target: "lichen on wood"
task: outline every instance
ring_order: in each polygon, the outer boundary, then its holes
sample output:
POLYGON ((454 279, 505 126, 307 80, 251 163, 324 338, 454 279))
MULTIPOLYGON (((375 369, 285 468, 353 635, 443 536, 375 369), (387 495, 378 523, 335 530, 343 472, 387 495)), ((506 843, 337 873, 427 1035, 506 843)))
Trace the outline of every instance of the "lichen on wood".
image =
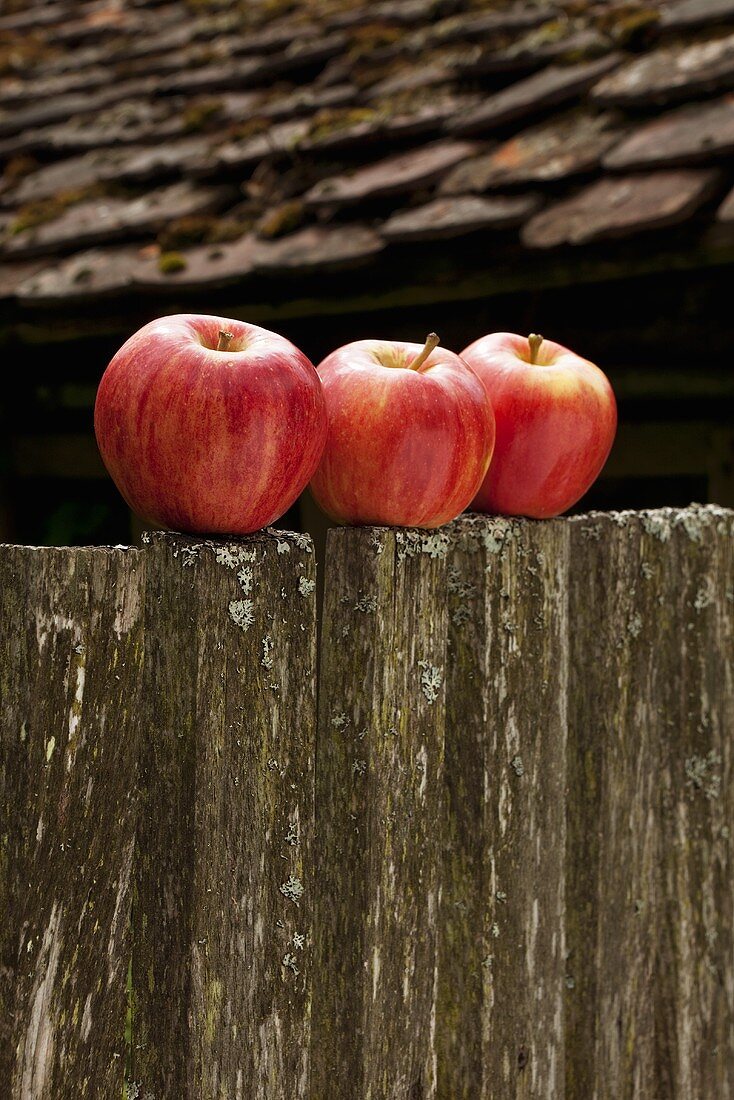
POLYGON ((454 1100, 490 1100, 495 1097, 563 1096, 564 857, 565 713, 568 632, 566 592, 568 563, 566 523, 541 523, 467 515, 449 527, 449 624, 446 692, 446 814, 443 827, 443 870, 437 1039, 438 1097, 454 1100))
POLYGON ((733 574, 734 513, 713 506, 589 515, 570 520, 573 568, 570 577, 569 772, 567 866, 568 981, 566 994, 567 1094, 570 1100, 626 1096, 687 1096, 708 1100, 734 1094, 734 976, 732 969, 734 910, 731 888, 734 854, 729 830, 734 810, 734 783, 730 744, 734 713, 734 609, 725 596, 733 574))
POLYGON ((11 1100, 54 1100, 62 1096, 119 1097, 123 1091, 126 984, 130 948, 129 929, 142 656, 142 557, 136 550, 4 547, 0 547, 0 590, 4 602, 0 637, 0 834, 0 1093, 11 1100))
POLYGON ((312 1049, 313 1097, 432 1098, 435 1094, 435 1033, 444 713, 443 669, 446 643, 446 536, 427 532, 347 529, 328 532, 317 757, 316 946, 312 1049))
POLYGON ((311 863, 315 718, 315 600, 311 591, 299 593, 298 578, 313 581, 315 565, 308 540, 280 531, 227 542, 198 541, 175 535, 154 535, 147 551, 145 700, 136 881, 134 983, 136 999, 133 1075, 142 1095, 179 1098, 257 1096, 297 1100, 308 1096, 313 874, 311 863))

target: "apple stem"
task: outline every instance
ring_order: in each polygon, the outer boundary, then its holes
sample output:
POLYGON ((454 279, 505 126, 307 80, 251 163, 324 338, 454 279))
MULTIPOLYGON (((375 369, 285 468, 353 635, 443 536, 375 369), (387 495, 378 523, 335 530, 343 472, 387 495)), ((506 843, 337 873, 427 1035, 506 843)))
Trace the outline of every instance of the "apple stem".
POLYGON ((234 337, 233 333, 223 330, 219 330, 218 337, 217 351, 228 351, 230 343, 234 337))
POLYGON ((530 364, 536 365, 538 352, 543 341, 543 336, 535 333, 528 335, 528 341, 530 352, 530 364))
POLYGON ((438 335, 432 332, 426 338, 425 345, 409 366, 411 370, 419 370, 431 353, 440 343, 440 339, 438 335))

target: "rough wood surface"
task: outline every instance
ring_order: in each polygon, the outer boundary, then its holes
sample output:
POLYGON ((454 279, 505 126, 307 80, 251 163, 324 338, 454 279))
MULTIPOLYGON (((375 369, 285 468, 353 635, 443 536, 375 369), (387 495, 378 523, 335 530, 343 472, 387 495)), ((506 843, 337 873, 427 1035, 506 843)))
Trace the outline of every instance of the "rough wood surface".
POLYGON ((443 792, 444 702, 447 533, 348 529, 328 532, 317 755, 317 934, 312 1045, 313 1097, 322 1100, 430 1100, 436 1095, 435 1046, 441 811, 443 792))
POLYGON ((0 641, 0 1026, 0 1095, 9 1100, 55 1100, 70 1096, 118 1100, 122 1094, 125 1053, 126 980, 130 950, 129 931, 130 877, 134 836, 134 796, 142 638, 142 564, 138 551, 110 549, 45 549, 4 546, 0 548, 0 594, 2 601, 0 641))
POLYGON ((309 538, 274 531, 235 542, 203 542, 176 536, 154 536, 147 550, 145 713, 141 767, 141 805, 134 928, 133 1082, 140 1096, 280 1100, 308 1097, 311 927, 314 881, 311 864, 315 719, 315 563, 309 538))
POLYGON ((656 973, 656 1096, 711 1100, 734 1095, 734 855, 734 776, 732 734, 734 727, 734 512, 711 508, 668 515, 671 534, 658 556, 660 572, 645 581, 656 586, 663 610, 654 644, 662 670, 665 713, 659 782, 662 796, 660 867, 659 940, 656 973))
POLYGON ((571 522, 570 647, 567 869, 568 970, 566 1007, 568 1096, 574 1100, 617 1100, 621 1097, 704 1098, 730 1095, 734 1089, 734 995, 732 965, 732 776, 730 738, 734 700, 732 686, 732 513, 713 508, 581 516, 571 522))
POLYGON ((450 621, 447 686, 446 751, 447 812, 441 914, 442 936, 439 975, 438 1057, 439 1096, 448 1100, 563 1096, 564 864, 565 718, 567 663, 567 524, 467 517, 452 525, 453 548, 449 560, 450 621))

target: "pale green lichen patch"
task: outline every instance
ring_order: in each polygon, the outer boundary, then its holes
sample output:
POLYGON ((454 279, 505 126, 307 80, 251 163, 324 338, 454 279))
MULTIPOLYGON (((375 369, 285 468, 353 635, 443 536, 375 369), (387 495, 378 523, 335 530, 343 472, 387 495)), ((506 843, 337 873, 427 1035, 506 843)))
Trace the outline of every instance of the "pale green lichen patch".
POLYGON ((718 798, 721 790, 721 777, 717 770, 722 762, 721 756, 716 750, 712 749, 704 756, 692 755, 685 760, 686 786, 695 791, 701 791, 707 798, 712 799, 718 798))
POLYGON ((382 540, 379 530, 374 530, 370 537, 370 544, 374 550, 377 556, 381 555, 384 551, 384 543, 382 540))
POLYGON ((300 972, 297 965, 296 957, 291 953, 286 953, 281 961, 284 968, 289 969, 293 972, 294 976, 298 976, 300 972))
POLYGON ((440 528, 432 531, 407 530, 397 530, 395 534, 397 549, 397 561, 400 565, 406 558, 410 558, 420 554, 425 554, 431 558, 441 559, 446 557, 451 546, 451 536, 447 530, 440 528))
POLYGON ((46 759, 47 763, 51 761, 55 748, 56 741, 54 736, 51 736, 45 745, 46 759))
POLYGON ((640 521, 644 531, 664 543, 670 539, 671 531, 671 526, 668 517, 664 514, 655 512, 641 514, 640 521))
POLYGON ((251 594, 253 582, 253 572, 252 567, 248 565, 243 567, 237 571, 237 578, 243 593, 246 596, 251 594))
POLYGON ((357 776, 366 774, 368 767, 367 761, 363 759, 354 760, 352 766, 352 771, 355 776, 357 776))
POLYGON ((643 625, 643 620, 639 613, 635 612, 630 618, 627 625, 627 632, 631 637, 636 638, 640 635, 643 625))
POLYGON ((440 690, 443 682, 443 678, 441 670, 427 661, 421 659, 418 663, 421 673, 420 679, 421 687, 421 691, 429 704, 433 704, 439 696, 440 690))
POLYGON ((236 569, 244 564, 248 562, 254 562, 256 559, 256 548, 232 544, 232 545, 217 546, 214 552, 217 563, 231 569, 236 569))
POLYGON ((451 610, 451 621, 455 626, 459 627, 471 620, 472 616, 470 610, 466 605, 461 604, 451 610))
MULTIPOLYGON (((460 517, 452 526, 456 543, 459 548, 472 553, 482 549, 491 557, 501 555, 509 542, 520 537, 523 532, 523 523, 504 517, 500 517, 473 514, 460 517)), ((494 567, 488 561, 487 571, 494 567)))
POLYGON ((367 614, 375 612, 377 607, 377 597, 372 595, 365 595, 359 597, 354 605, 353 610, 367 614))
POLYGON ((284 896, 298 905, 300 900, 304 893, 304 888, 302 883, 299 878, 292 875, 284 882, 280 885, 279 890, 284 896))
POLYGON ((273 668, 274 663, 274 659, 272 655, 273 645, 274 644, 270 635, 266 635, 261 641, 262 654, 260 663, 265 669, 269 670, 273 668))
POLYGON ((251 599, 230 600, 228 607, 230 616, 233 622, 241 629, 246 632, 252 625, 254 621, 254 605, 251 599))
POLYGON ((344 730, 349 724, 349 716, 343 712, 331 718, 331 725, 338 730, 344 730))
MULTIPOLYGON (((181 547, 180 554, 183 567, 192 567, 195 563, 198 557, 199 551, 201 548, 201 544, 193 544, 181 547)), ((177 551, 174 551, 174 557, 177 557, 177 551)))
POLYGON ((698 590, 693 602, 693 606, 696 611, 700 611, 711 605, 714 602, 715 596, 713 585, 710 578, 707 578, 704 584, 698 590))
POLYGON ((706 525, 705 520, 705 510, 700 508, 700 506, 693 506, 689 508, 682 510, 676 514, 673 521, 676 526, 682 526, 691 541, 698 543, 702 542, 704 529, 706 525))
POLYGON ((517 777, 522 777, 525 773, 524 765, 520 755, 517 755, 511 760, 510 765, 517 777))
POLYGON ((293 532, 289 532, 289 537, 294 544, 300 549, 308 553, 313 553, 313 544, 311 539, 309 536, 302 534, 293 532))
POLYGON ((299 832, 297 822, 289 822, 289 827, 285 837, 285 842, 291 846, 297 846, 299 843, 299 832))
POLYGON ((448 572, 448 592, 460 599, 468 599, 473 597, 476 593, 476 584, 468 581, 464 580, 460 571, 457 567, 451 566, 448 572))
POLYGON ((272 528, 268 528, 267 533, 276 540, 277 552, 282 554, 290 551, 292 545, 309 554, 313 553, 313 543, 310 536, 299 532, 286 531, 272 528))
POLYGON ((304 576, 299 576, 298 589, 301 596, 306 597, 310 595, 314 590, 316 586, 316 582, 313 580, 304 576))

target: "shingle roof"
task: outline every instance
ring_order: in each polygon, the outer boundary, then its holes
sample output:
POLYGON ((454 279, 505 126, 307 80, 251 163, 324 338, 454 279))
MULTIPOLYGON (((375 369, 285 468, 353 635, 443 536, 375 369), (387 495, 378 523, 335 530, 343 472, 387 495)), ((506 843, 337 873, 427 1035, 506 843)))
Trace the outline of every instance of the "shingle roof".
POLYGON ((392 249, 420 249, 426 241, 458 242, 472 235, 494 236, 516 258, 601 244, 615 238, 655 240, 655 230, 678 225, 698 234, 734 221, 734 0, 670 0, 660 5, 639 0, 384 0, 248 0, 239 4, 217 0, 4 0, 0 16, 0 298, 33 306, 144 290, 159 293, 386 263, 392 249))

